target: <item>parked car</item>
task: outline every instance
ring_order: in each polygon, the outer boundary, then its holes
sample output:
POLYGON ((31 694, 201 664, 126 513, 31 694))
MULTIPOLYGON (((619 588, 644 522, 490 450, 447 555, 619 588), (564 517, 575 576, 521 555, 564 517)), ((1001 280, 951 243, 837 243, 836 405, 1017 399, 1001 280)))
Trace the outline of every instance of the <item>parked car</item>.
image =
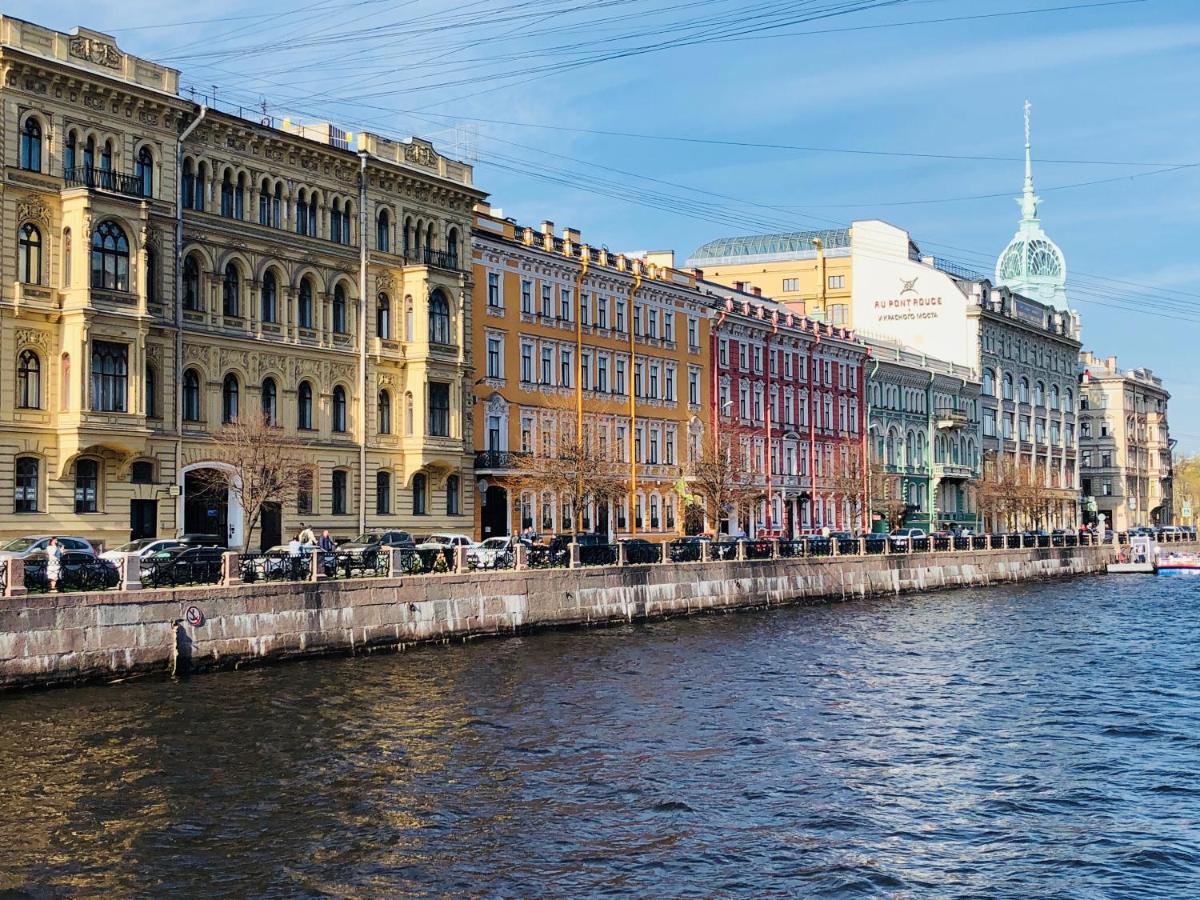
POLYGON ((927 534, 923 529, 917 528, 901 528, 891 534, 890 538, 893 549, 903 551, 909 549, 914 539, 926 538, 927 534))
POLYGON ((183 548, 191 545, 174 538, 144 538, 131 541, 116 548, 104 551, 100 556, 115 563, 126 553, 136 553, 144 560, 157 553, 175 548, 183 548))
POLYGON ((417 550, 436 549, 450 549, 460 546, 471 547, 476 544, 471 538, 463 534, 449 533, 434 533, 421 538, 415 545, 417 550))
MULTIPOLYGON (((101 590, 115 588, 120 583, 120 573, 116 565, 110 561, 95 556, 94 552, 75 549, 63 551, 60 563, 60 576, 57 583, 57 590, 101 590)), ((26 587, 36 590, 49 591, 49 581, 47 574, 47 556, 44 549, 24 555, 26 587)))
POLYGON ((610 543, 607 535, 581 533, 576 535, 566 534, 555 535, 548 543, 550 565, 565 566, 569 561, 569 545, 573 542, 578 543, 581 547, 596 547, 610 543))
POLYGON ((179 544, 156 551, 142 558, 140 579, 143 585, 148 587, 184 584, 211 584, 221 580, 224 548, 218 546, 210 547, 201 547, 179 544))
MULTIPOLYGON (((33 554, 44 551, 48 545, 52 535, 22 537, 11 540, 0 548, 0 560, 18 557, 27 557, 33 554)), ((67 536, 58 536, 59 543, 64 551, 76 551, 95 556, 95 551, 91 543, 83 538, 67 536)))
POLYGON ((654 564, 662 561, 662 553, 660 546, 644 539, 636 538, 621 539, 620 544, 624 547, 626 563, 631 565, 644 564, 654 564))
POLYGON ((467 556, 470 564, 477 568, 488 569, 512 568, 515 563, 516 546, 522 542, 528 547, 531 543, 515 536, 501 536, 488 538, 468 549, 467 556))
POLYGON ((667 546, 668 559, 673 562, 686 562, 699 561, 703 556, 703 549, 705 545, 712 547, 712 538, 707 535, 689 535, 671 541, 667 546))
POLYGON ((377 532, 368 532, 360 535, 351 540, 337 545, 336 550, 338 554, 346 553, 372 558, 382 549, 388 548, 415 549, 415 544, 412 537, 408 532, 396 530, 377 532))

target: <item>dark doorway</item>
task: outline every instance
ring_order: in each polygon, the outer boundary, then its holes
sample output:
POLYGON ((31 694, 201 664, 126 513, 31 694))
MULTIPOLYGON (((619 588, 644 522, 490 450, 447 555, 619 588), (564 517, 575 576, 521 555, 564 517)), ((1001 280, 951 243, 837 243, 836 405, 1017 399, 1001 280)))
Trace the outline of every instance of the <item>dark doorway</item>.
POLYGON ((794 504, 790 498, 785 500, 784 505, 784 513, 783 534, 785 538, 790 540, 794 538, 795 534, 794 508, 794 504))
POLYGON ((608 501, 602 501, 596 504, 596 514, 595 533, 607 536, 609 533, 609 510, 608 501))
POLYGON ((213 486, 211 476, 213 470, 196 470, 185 474, 184 497, 184 531, 188 534, 207 536, 220 546, 227 546, 228 542, 228 495, 227 491, 213 486))
POLYGON ((282 519, 281 508, 278 503, 264 503, 261 510, 260 519, 260 550, 264 552, 275 546, 282 544, 282 519))
POLYGON ((505 536, 509 534, 508 523, 508 493, 506 489, 491 484, 484 494, 481 512, 481 537, 485 539, 491 537, 505 536))
POLYGON ((157 500, 133 499, 131 502, 130 539, 134 540, 157 537, 157 500))

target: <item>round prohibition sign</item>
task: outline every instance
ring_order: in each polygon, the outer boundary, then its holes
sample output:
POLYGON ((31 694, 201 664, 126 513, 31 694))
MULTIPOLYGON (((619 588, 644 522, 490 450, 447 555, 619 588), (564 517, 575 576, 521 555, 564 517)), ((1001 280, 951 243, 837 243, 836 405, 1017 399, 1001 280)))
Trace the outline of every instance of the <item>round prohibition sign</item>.
POLYGON ((193 627, 199 627, 203 625, 205 620, 202 612, 198 607, 193 605, 186 610, 185 616, 187 623, 193 627))

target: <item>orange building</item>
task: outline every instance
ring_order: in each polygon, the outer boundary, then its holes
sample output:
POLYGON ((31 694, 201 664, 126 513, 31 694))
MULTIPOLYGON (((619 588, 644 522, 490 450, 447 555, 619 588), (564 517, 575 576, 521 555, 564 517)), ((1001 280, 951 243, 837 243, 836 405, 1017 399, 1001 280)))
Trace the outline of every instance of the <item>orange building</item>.
POLYGON ((483 205, 476 207, 472 250, 475 280, 472 337, 476 373, 474 426, 477 528, 480 539, 529 530, 542 534, 578 531, 608 535, 609 539, 634 536, 663 540, 682 532, 683 518, 677 487, 691 453, 699 452, 708 417, 709 305, 691 274, 584 244, 578 231, 568 228, 555 237, 551 221, 537 229, 522 226, 483 205), (571 498, 531 483, 530 472, 552 469, 574 437, 580 419, 587 450, 620 476, 619 496, 597 502, 590 498, 574 511, 571 498))

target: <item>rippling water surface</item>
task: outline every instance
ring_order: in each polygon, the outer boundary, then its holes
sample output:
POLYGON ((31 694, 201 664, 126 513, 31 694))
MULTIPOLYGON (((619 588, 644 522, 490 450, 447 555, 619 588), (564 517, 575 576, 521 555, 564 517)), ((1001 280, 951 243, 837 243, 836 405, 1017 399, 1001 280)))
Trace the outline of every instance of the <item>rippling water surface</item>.
POLYGON ((528 637, 357 659, 330 659, 170 682, 162 680, 0 698, 0 888, 42 897, 68 894, 273 896, 534 895, 1200 896, 1200 581, 1132 576, 971 591, 528 637))

